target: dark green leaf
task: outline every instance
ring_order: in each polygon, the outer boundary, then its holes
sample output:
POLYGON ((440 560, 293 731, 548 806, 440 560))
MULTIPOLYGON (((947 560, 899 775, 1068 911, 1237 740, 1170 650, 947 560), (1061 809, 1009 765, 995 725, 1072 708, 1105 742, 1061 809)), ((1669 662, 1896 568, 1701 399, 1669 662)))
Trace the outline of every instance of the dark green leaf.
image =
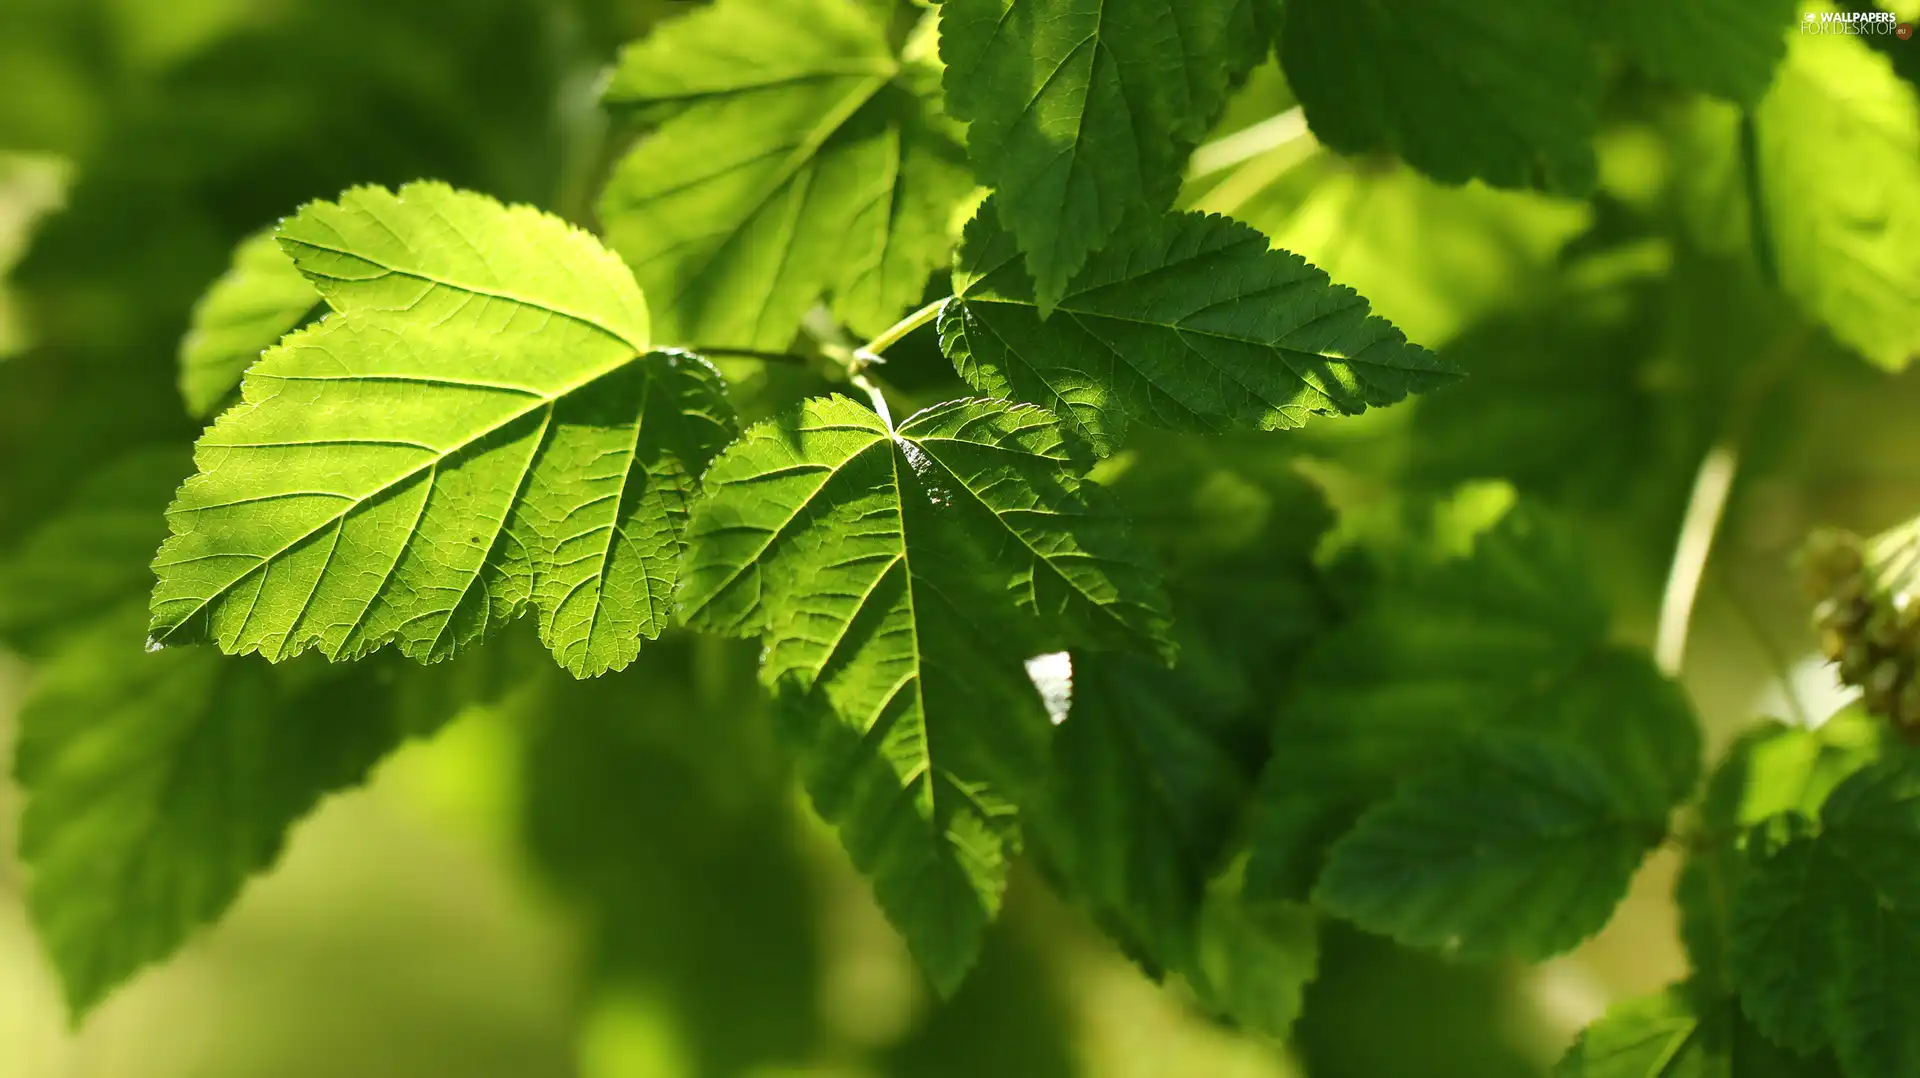
POLYGON ((1675 897, 1681 916, 1681 934, 1693 966, 1695 979, 1717 991, 1733 991, 1729 957, 1734 901, 1748 875, 1749 862, 1743 851, 1745 832, 1772 816, 1786 812, 1815 817, 1832 789, 1845 777, 1875 759, 1882 750, 1886 728, 1881 721, 1851 708, 1838 714, 1813 730, 1769 722, 1744 734, 1730 747, 1709 782, 1697 814, 1693 840, 1676 885, 1675 897))
POLYGON ((1366 809, 1392 797, 1404 779, 1449 766, 1458 750, 1484 731, 1514 731, 1579 747, 1615 788, 1622 817, 1655 823, 1690 792, 1698 774, 1699 735, 1685 700, 1642 654, 1609 644, 1606 610, 1592 590, 1585 562, 1559 526, 1522 503, 1480 535, 1469 557, 1398 567, 1343 627, 1326 637, 1304 661, 1297 689, 1284 705, 1274 733, 1274 753, 1257 794, 1249 885, 1256 894, 1298 898, 1310 887, 1325 849, 1366 809))
POLYGON ((1540 186, 1555 191, 1580 194, 1594 184, 1596 169, 1593 146, 1602 87, 1586 21, 1577 6, 1558 0, 1521 0, 1492 7, 1473 0, 1385 0, 1357 5, 1337 0, 1288 0, 1281 36, 1281 59, 1316 137, 1342 153, 1393 152, 1436 179, 1455 184, 1476 178, 1504 187, 1540 186))
POLYGON ((1267 50, 1253 0, 948 0, 942 6, 941 53, 947 64, 946 93, 955 115, 969 122, 968 148, 982 181, 997 190, 995 218, 1015 239, 1033 280, 1039 308, 1051 312, 1089 256, 1122 233, 1129 214, 1156 213, 1172 202, 1187 155, 1223 106, 1229 84, 1267 50))
POLYGON ((1782 57, 1799 6, 1795 0, 1611 0, 1595 6, 1603 31, 1651 73, 1673 83, 1710 93, 1743 105, 1755 104, 1764 94, 1782 57))
POLYGON ((939 321, 943 346, 964 378, 981 391, 1040 404, 1073 422, 1102 453, 1114 451, 1133 422, 1185 431, 1270 430, 1301 426, 1310 414, 1353 414, 1451 380, 1453 368, 1407 339, 1387 321, 1370 315, 1366 301, 1289 252, 1271 250, 1260 233, 1228 219, 1195 214, 1172 215, 1092 258, 1061 292, 1052 316, 1043 317, 1031 277, 1021 263, 1011 234, 999 226, 991 201, 969 226, 955 264, 955 295, 939 321))
POLYGON ((1832 791, 1822 806, 1817 830, 1799 816, 1776 817, 1766 833, 1749 842, 1755 867, 1738 896, 1733 923, 1733 967, 1745 1011, 1763 1032, 1788 1047, 1806 1052, 1831 1042, 1848 1078, 1896 1078, 1920 1069, 1920 985, 1911 977, 1920 957, 1920 773, 1911 754, 1903 751, 1853 774, 1832 791))
POLYGON ((1316 904, 1363 927, 1410 945, 1441 947, 1467 958, 1513 955, 1536 961, 1567 950, 1604 926, 1644 855, 1665 836, 1665 811, 1657 792, 1651 804, 1644 793, 1644 775, 1615 776, 1587 749, 1517 732, 1477 738, 1454 766, 1406 781, 1391 799, 1369 811, 1332 849, 1313 895, 1316 904))

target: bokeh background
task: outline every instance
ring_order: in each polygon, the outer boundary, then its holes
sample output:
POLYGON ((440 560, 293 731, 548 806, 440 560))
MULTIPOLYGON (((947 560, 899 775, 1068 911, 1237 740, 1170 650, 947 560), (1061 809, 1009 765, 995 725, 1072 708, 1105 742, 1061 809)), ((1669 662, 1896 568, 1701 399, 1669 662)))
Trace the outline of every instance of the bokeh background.
MULTIPOLYGON (((1684 973, 1669 896, 1676 857, 1655 856, 1605 935, 1545 967, 1456 966, 1333 926, 1293 1042, 1268 1043, 1220 1026, 1176 990, 1153 985, 1032 877, 1021 876, 980 968, 955 1000, 936 1004, 836 846, 795 793, 751 692, 752 648, 680 637, 651 650, 633 678, 506 699, 413 744, 298 827, 277 869, 174 960, 139 977, 75 1030, 28 924, 13 841, 19 791, 0 783, 0 1077, 403 1076, 650 1078, 805 1075, 1210 1077, 1543 1076, 1577 1029, 1614 999, 1655 989, 1684 973)), ((1879 530, 1920 510, 1920 376, 1880 373, 1795 322, 1737 258, 1688 238, 1672 219, 1702 170, 1678 156, 1658 92, 1628 83, 1610 108, 1600 196, 1588 203, 1432 184, 1390 162, 1337 159, 1300 134, 1221 143, 1197 163, 1187 202, 1248 220, 1366 294, 1417 341, 1444 347, 1475 377, 1456 393, 1286 437, 1355 528, 1390 510, 1399 490, 1498 477, 1554 505, 1581 525, 1628 639, 1649 641, 1668 560, 1699 459, 1737 411, 1746 430, 1742 473, 1696 612, 1685 680, 1717 746, 1761 714, 1820 719, 1837 705, 1831 678, 1816 661, 1788 556, 1815 523, 1879 530), (1757 399, 1732 400, 1733 374, 1787 349, 1757 399)), ((17 542, 84 472, 128 448, 194 433, 174 393, 174 353, 194 298, 222 270, 232 243, 299 205, 356 183, 438 178, 583 219, 613 147, 594 99, 618 45, 691 5, 664 0, 0 0, 0 549, 17 542)), ((1258 71, 1218 126, 1223 136, 1270 124, 1293 104, 1272 67, 1258 71)), ((937 388, 945 365, 918 339, 888 368, 908 390, 937 388)), ((0 653, 0 746, 33 675, 27 659, 0 653)))

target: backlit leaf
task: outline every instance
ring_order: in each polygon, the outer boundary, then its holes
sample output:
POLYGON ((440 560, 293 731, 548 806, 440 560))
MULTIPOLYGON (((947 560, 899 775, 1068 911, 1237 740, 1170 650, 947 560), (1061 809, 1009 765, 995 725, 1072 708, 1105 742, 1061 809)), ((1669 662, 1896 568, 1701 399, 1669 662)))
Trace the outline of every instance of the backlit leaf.
POLYGON ((539 610, 542 638, 576 677, 622 667, 667 623, 679 538, 694 480, 732 431, 732 414, 716 372, 697 356, 648 348, 646 306, 626 269, 590 237, 549 216, 430 183, 400 189, 356 188, 336 203, 312 203, 279 230, 281 243, 337 313, 283 341, 249 371, 241 404, 225 413, 197 443, 199 474, 186 483, 169 513, 174 534, 160 550, 151 633, 161 643, 211 640, 228 652, 282 659, 315 647, 330 658, 358 657, 392 641, 410 658, 440 660, 530 605, 539 610))

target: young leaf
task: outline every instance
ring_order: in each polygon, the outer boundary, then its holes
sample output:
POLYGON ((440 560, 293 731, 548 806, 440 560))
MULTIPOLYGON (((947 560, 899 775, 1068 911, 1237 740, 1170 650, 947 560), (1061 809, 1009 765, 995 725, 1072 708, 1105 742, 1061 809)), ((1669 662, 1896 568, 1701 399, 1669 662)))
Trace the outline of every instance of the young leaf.
POLYGON ((1920 960, 1920 775, 1912 755, 1902 751, 1856 773, 1836 787, 1821 809, 1817 833, 1799 816, 1782 816, 1752 849, 1755 864, 1735 907, 1733 964, 1745 1012, 1765 1034, 1792 1049, 1806 1051, 1831 1043, 1848 1078, 1894 1078, 1920 1069, 1920 986, 1910 974, 1920 960))
POLYGON ((1555 1078, 1839 1078, 1831 1058, 1801 1059, 1768 1041, 1742 1016, 1734 999, 1709 993, 1690 984, 1673 986, 1661 994, 1624 1001, 1609 1009, 1605 1016, 1584 1030, 1554 1071, 1555 1078))
POLYGON ((197 443, 198 474, 187 482, 169 512, 174 534, 159 551, 151 633, 160 644, 211 640, 228 652, 284 659, 312 647, 334 659, 364 655, 393 640, 405 655, 427 661, 446 657, 530 604, 539 609, 541 637, 576 677, 623 667, 666 625, 683 521, 696 477, 734 429, 718 373, 696 356, 648 349, 646 307, 627 269, 590 237, 554 218, 431 183, 400 189, 356 188, 336 203, 312 203, 281 227, 280 242, 337 313, 291 336, 248 371, 242 405, 225 413, 197 443))
POLYGON ((1072 421, 1101 453, 1113 452, 1133 422, 1186 431, 1272 430, 1300 426, 1310 414, 1352 414, 1443 383, 1453 376, 1452 368, 1370 312, 1366 301, 1291 253, 1269 249, 1265 236, 1230 219, 1193 214, 1165 216, 1139 234, 1093 257, 1057 297, 1057 310, 1047 318, 1010 233, 1000 226, 991 201, 970 224, 955 260, 954 295, 939 320, 943 347, 963 377, 983 392, 1042 404, 1072 421))
POLYGON ((212 284, 194 308, 188 332, 180 345, 180 390, 189 412, 198 418, 210 415, 239 385, 244 371, 285 334, 309 319, 323 303, 314 287, 280 247, 271 228, 246 237, 235 249, 230 268, 212 284))
POLYGON ((1651 73, 1671 82, 1718 96, 1738 104, 1751 106, 1763 96, 1786 49, 1786 40, 1798 8, 1796 0, 1618 0, 1593 7, 1604 32, 1651 73))
POLYGON ((327 793, 355 784, 408 733, 373 670, 336 671, 306 663, 280 670, 256 661, 236 663, 207 648, 143 652, 140 608, 133 605, 76 638, 43 667, 21 712, 15 776, 28 799, 21 825, 20 855, 33 872, 28 907, 59 972, 73 1013, 82 1016, 137 969, 170 955, 197 928, 224 914, 247 880, 276 860, 288 829, 327 793))
POLYGON ((1225 102, 1227 90, 1268 48, 1253 0, 947 0, 942 9, 941 54, 947 64, 945 91, 955 115, 970 122, 967 147, 982 181, 997 189, 996 218, 1016 240, 1032 278, 1040 310, 1051 311, 1089 256, 1120 234, 1129 213, 1157 212, 1172 203, 1186 157, 1225 102))
POLYGON ((1394 0, 1358 5, 1335 0, 1289 0, 1284 9, 1280 54, 1289 81, 1317 138, 1344 154, 1392 151, 1435 179, 1454 184, 1477 178, 1502 187, 1537 187, 1578 195, 1594 185, 1596 170, 1593 148, 1602 86, 1585 19, 1578 7, 1555 0, 1524 0, 1492 7, 1470 0, 1394 0))
POLYGON ((892 431, 875 414, 844 398, 818 399, 753 428, 713 464, 688 533, 679 602, 690 627, 764 638, 763 680, 774 687, 809 790, 938 988, 957 987, 997 906, 1016 836, 1016 804, 1031 795, 1044 763, 1048 723, 1023 661, 1076 643, 1167 650, 1164 600, 1152 575, 1137 562, 1119 518, 1101 509, 1100 491, 1076 478, 1090 459, 1053 417, 1040 409, 1002 401, 960 400, 923 410, 892 431))
MULTIPOLYGON (((1298 897, 1308 892, 1326 848, 1366 810, 1389 799, 1408 777, 1454 766, 1457 752, 1485 732, 1528 734, 1581 750, 1607 776, 1612 800, 1597 801, 1581 792, 1582 764, 1554 763, 1549 774, 1563 780, 1559 808, 1602 804, 1614 819, 1656 823, 1692 790, 1699 767, 1699 735, 1685 700, 1643 654, 1609 644, 1607 611, 1592 590, 1586 564, 1560 527, 1522 503, 1480 534, 1469 557, 1400 567, 1375 586, 1373 598, 1307 656, 1274 730, 1274 752, 1256 796, 1248 887, 1258 896, 1298 897)), ((1512 767, 1485 774, 1519 793, 1532 771, 1512 767)), ((1519 940, 1522 950, 1538 951, 1564 939, 1571 929, 1519 940)), ((1425 940, 1441 933, 1438 921, 1408 933, 1425 940)), ((1382 829, 1405 817, 1403 809, 1383 809, 1382 829)), ((1468 791, 1435 778, 1440 793, 1468 791)), ((1465 910, 1451 931, 1473 928, 1465 910)), ((1407 797, 1433 793, 1424 786, 1407 797)))
POLYGON ((1567 950, 1605 925, 1642 857, 1665 836, 1665 805, 1628 785, 1640 776, 1613 776, 1593 753, 1577 745, 1504 731, 1476 739, 1455 766, 1411 779, 1389 800, 1362 816, 1357 826, 1333 847, 1313 895, 1315 902, 1338 916, 1409 945, 1444 947, 1467 958, 1512 955, 1535 961, 1567 950))
POLYGON ((605 97, 608 104, 663 123, 618 164, 598 206, 611 244, 633 268, 651 300, 659 339, 711 347, 785 348, 810 306, 829 293, 836 318, 864 335, 877 334, 922 297, 928 275, 947 255, 956 208, 974 187, 954 125, 938 111, 938 72, 926 47, 896 56, 881 24, 850 0, 725 0, 673 22, 627 49, 605 97))

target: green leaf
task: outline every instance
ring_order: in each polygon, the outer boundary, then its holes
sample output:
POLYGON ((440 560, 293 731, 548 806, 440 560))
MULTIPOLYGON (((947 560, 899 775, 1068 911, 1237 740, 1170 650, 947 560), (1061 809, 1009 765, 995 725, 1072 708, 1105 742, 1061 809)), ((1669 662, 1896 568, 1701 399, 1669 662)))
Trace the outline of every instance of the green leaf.
POLYGON ((180 391, 190 413, 200 418, 211 414, 236 390, 246 369, 285 334, 309 319, 323 304, 317 292, 278 244, 272 228, 250 235, 235 248, 230 268, 212 284, 194 308, 188 332, 180 345, 180 391))
POLYGON ((1797 0, 1614 0, 1594 7, 1603 31, 1650 73, 1672 83, 1709 93, 1743 105, 1754 104, 1763 96, 1787 48, 1786 39, 1796 20, 1797 0))
POLYGON ((1283 66, 1316 137, 1341 153, 1393 152, 1435 179, 1454 184, 1477 178, 1501 187, 1536 187, 1579 195, 1593 186, 1597 169, 1593 150, 1602 86, 1586 20, 1578 6, 1555 0, 1520 0, 1495 7, 1468 0, 1389 0, 1359 5, 1336 0, 1288 0, 1279 46, 1283 66))
POLYGON ((1199 956, 1187 979, 1202 1003, 1249 1029, 1272 1038, 1286 1039, 1302 1009, 1304 990, 1315 975, 1319 957, 1317 922, 1311 909, 1294 904, 1250 901, 1232 882, 1220 882, 1210 890, 1199 922, 1199 956))
POLYGON ((1044 766, 1049 724, 1023 662, 1072 645, 1132 646, 1167 651, 1164 600, 1099 491, 1076 477, 1090 459, 1051 414, 1005 401, 959 401, 933 406, 891 430, 878 416, 844 398, 816 399, 752 429, 713 464, 691 526, 679 600, 689 626, 762 638, 767 646, 761 676, 779 695, 783 721, 816 806, 837 828, 857 867, 873 877, 878 899, 941 991, 957 987, 997 906, 1016 839, 1016 805, 1031 796, 1044 766))
POLYGON ((70 1008, 81 1016, 139 968, 169 955, 197 928, 220 917, 249 877, 267 869, 279 855, 287 829, 329 792, 358 783, 407 733, 371 669, 342 675, 305 663, 279 671, 255 660, 238 664, 209 649, 173 649, 143 654, 140 609, 134 605, 96 625, 42 667, 21 712, 15 777, 28 796, 19 840, 21 857, 33 871, 28 906, 64 983, 70 1008))
MULTIPOLYGON (((1837 341, 1884 369, 1900 371, 1920 350, 1920 90, 1897 76, 1888 58, 1852 35, 1793 32, 1776 81, 1753 113, 1761 215, 1780 287, 1806 315, 1826 326, 1837 341)), ((1759 247, 1749 233, 1750 203, 1741 166, 1738 111, 1730 107, 1703 102, 1693 115, 1687 156, 1681 162, 1689 223, 1701 241, 1714 250, 1748 256, 1759 247)), ((1822 3, 1804 9, 1817 15, 1833 10, 1822 3)))
POLYGON ((1129 214, 1155 213, 1172 203, 1187 156, 1223 107, 1229 86, 1266 52, 1268 41, 1252 0, 947 0, 942 7, 941 53, 946 62, 946 96, 955 115, 969 122, 968 149, 981 180, 997 190, 996 219, 1018 241, 1043 311, 1051 312, 1089 256, 1123 233, 1129 214))
MULTIPOLYGON (((1584 751, 1613 788, 1620 818, 1656 822, 1691 791, 1699 770, 1699 734, 1685 699, 1642 653, 1609 644, 1607 611, 1594 592, 1586 560, 1559 525, 1521 502, 1478 536, 1469 557, 1394 565, 1366 603, 1307 656, 1274 730, 1274 756, 1261 778, 1253 824, 1249 888, 1257 897, 1301 897, 1311 886, 1325 851, 1365 811, 1394 797, 1404 781, 1453 766, 1461 748, 1486 732, 1529 734, 1584 751)), ((1581 764, 1561 764, 1565 787, 1580 792, 1581 764)), ((1535 952, 1568 933, 1544 932, 1522 948, 1535 952)), ((1513 789, 1545 764, 1501 780, 1513 789)), ((1382 809, 1394 823, 1404 812, 1382 809)), ((1433 933, 1404 929, 1424 940, 1433 933)))
POLYGON ((1080 902, 1155 968, 1188 969, 1195 961, 1196 931, 1207 882, 1231 837, 1252 780, 1224 734, 1229 726, 1212 694, 1183 668, 1169 671, 1122 656, 1080 652, 1071 659, 1071 707, 1054 741, 1044 810, 1032 814, 1029 832, 1043 849, 1067 896, 1080 902))
POLYGON ((1782 287, 1843 343, 1880 366, 1897 371, 1920 353, 1920 90, 1896 77, 1888 59, 1850 36, 1794 34, 1778 81, 1761 105, 1757 119, 1765 206, 1782 287))
POLYGON ((1747 831, 1775 814, 1792 813, 1814 816, 1838 782, 1880 756, 1887 733, 1883 722, 1858 710, 1849 708, 1812 730, 1770 722, 1744 733, 1728 750, 1709 781, 1697 814, 1697 835, 1676 883, 1675 897, 1681 916, 1681 934, 1693 966, 1695 980, 1721 991, 1733 991, 1730 966, 1733 902, 1747 879, 1749 866, 1742 839, 1747 831))
POLYGON ((1838 1072, 1829 1059, 1804 1060, 1769 1042, 1741 1014, 1735 999, 1709 994, 1692 985, 1677 985, 1660 994, 1628 1000, 1611 1007, 1605 1016, 1585 1029, 1554 1071, 1555 1078, 1837 1078, 1838 1072))
POLYGON ((1920 960, 1920 788, 1920 768, 1910 752, 1903 751, 1849 776, 1822 805, 1817 831, 1800 815, 1776 817, 1762 837, 1749 843, 1755 865, 1735 907, 1733 965, 1745 1012, 1765 1034, 1789 1047, 1806 1052, 1831 1042, 1848 1078, 1894 1078, 1920 1069, 1920 984, 1911 975, 1920 960))
POLYGON ((610 243, 628 261, 650 298, 660 340, 703 347, 786 348, 810 306, 828 294, 836 317, 862 335, 875 335, 922 298, 928 275, 947 257, 956 212, 974 188, 954 124, 939 113, 936 68, 927 46, 896 56, 881 25, 849 0, 726 0, 670 23, 626 50, 605 98, 608 104, 662 123, 619 163, 598 204, 610 243))
POLYGON ((1273 246, 1295 252, 1366 297, 1373 309, 1415 339, 1434 350, 1549 283, 1562 248, 1590 224, 1593 214, 1587 204, 1525 191, 1441 184, 1402 164, 1338 157, 1301 137, 1233 169, 1192 183, 1187 208, 1234 217, 1267 234, 1273 246))
POLYGON ((173 490, 192 467, 184 446, 138 449, 85 477, 61 512, 46 521, 0 562, 0 637, 35 651, 64 634, 139 597, 151 586, 151 553, 167 534, 162 512, 173 490))
POLYGON ((943 347, 963 377, 982 392, 1038 403, 1071 420, 1102 454, 1115 450, 1132 422, 1186 431, 1274 430, 1301 426, 1310 414, 1352 414, 1449 381, 1454 370, 1369 311, 1366 301, 1291 253, 1269 249, 1265 236, 1230 219, 1193 214, 1171 215, 1088 261, 1058 298, 1054 313, 1044 318, 1031 277, 1020 262, 1012 235, 999 225, 990 201, 969 226, 955 261, 955 297, 942 312, 940 328, 943 347))
POLYGON ((1456 766, 1408 780, 1389 801, 1372 809, 1333 847, 1313 895, 1316 904, 1363 927, 1410 945, 1443 947, 1466 958, 1511 955, 1537 961, 1569 949, 1604 926, 1642 859, 1665 836, 1665 806, 1649 813, 1649 798, 1617 780, 1592 753, 1578 746, 1514 732, 1476 739, 1456 766))
POLYGON ((532 604, 540 613, 540 635, 570 672, 582 677, 625 666, 667 623, 681 531, 696 477, 734 428, 719 376, 698 356, 648 349, 646 307, 629 273, 590 237, 554 218, 433 183, 400 189, 356 188, 336 203, 312 203, 281 227, 280 242, 337 313, 288 338, 247 373, 242 405, 225 413, 197 443, 198 474, 184 486, 169 513, 174 534, 159 551, 151 633, 160 644, 213 640, 225 651, 284 659, 312 647, 335 659, 361 656, 395 640, 404 655, 428 661, 444 658, 532 604))

